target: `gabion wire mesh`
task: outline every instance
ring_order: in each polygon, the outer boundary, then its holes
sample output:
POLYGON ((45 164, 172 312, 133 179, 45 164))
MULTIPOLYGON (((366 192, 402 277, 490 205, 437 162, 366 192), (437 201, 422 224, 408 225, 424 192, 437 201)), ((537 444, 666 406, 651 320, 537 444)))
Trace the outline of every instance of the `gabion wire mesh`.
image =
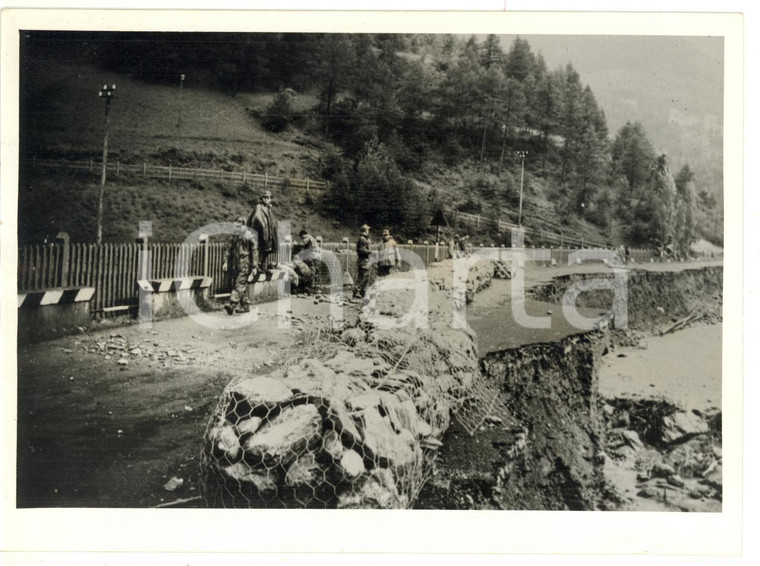
POLYGON ((317 334, 299 353, 268 375, 235 379, 225 388, 206 430, 202 458, 202 494, 207 505, 214 507, 401 508, 410 506, 430 473, 442 432, 448 425, 448 405, 424 389, 429 379, 413 370, 408 352, 399 356, 377 344, 361 343, 349 351, 344 343, 327 334, 317 334))

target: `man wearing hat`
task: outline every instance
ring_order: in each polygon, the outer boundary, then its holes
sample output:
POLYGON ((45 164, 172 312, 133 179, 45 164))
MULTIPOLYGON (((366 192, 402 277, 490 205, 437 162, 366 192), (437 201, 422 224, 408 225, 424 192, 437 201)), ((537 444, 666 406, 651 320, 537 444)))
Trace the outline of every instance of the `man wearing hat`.
POLYGON ((273 215, 271 203, 272 197, 271 191, 266 190, 261 196, 259 202, 248 218, 247 225, 255 231, 257 235, 257 244, 256 248, 257 254, 254 254, 254 264, 263 271, 269 270, 275 266, 277 262, 277 249, 278 245, 276 221, 273 215))
POLYGON ((397 244, 390 234, 388 229, 384 229, 382 233, 382 241, 379 246, 378 269, 378 276, 385 276, 389 274, 394 267, 398 268, 400 264, 400 256, 397 244))
POLYGON ((246 296, 247 288, 247 280, 251 267, 251 254, 254 241, 254 236, 248 228, 244 217, 237 217, 236 222, 236 231, 231 240, 226 260, 221 268, 233 278, 233 288, 230 294, 229 301, 224 307, 228 314, 232 315, 238 312, 249 312, 249 304, 246 296))
POLYGON ((370 227, 365 224, 360 227, 360 235, 356 244, 357 262, 357 283, 352 294, 354 298, 362 298, 369 284, 370 257, 372 252, 371 244, 371 240, 369 236, 370 227))

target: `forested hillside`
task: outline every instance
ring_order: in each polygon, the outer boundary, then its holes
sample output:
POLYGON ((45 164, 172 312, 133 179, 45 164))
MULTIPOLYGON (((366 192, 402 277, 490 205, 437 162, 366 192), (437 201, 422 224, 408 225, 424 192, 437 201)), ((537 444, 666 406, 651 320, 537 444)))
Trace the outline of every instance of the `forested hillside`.
POLYGON ((619 132, 609 133, 604 111, 571 63, 552 70, 523 38, 503 47, 495 35, 480 40, 449 35, 156 33, 148 34, 33 34, 22 41, 22 150, 25 156, 98 157, 103 115, 72 75, 72 69, 95 65, 107 78, 125 85, 119 116, 112 117, 122 139, 111 144, 121 161, 152 161, 212 165, 330 180, 330 191, 315 207, 315 213, 351 228, 363 222, 391 226, 408 238, 427 235, 432 212, 442 206, 517 222, 522 151, 525 155, 523 223, 564 227, 615 243, 666 248, 684 255, 699 236, 721 244, 719 205, 686 165, 674 176, 665 156, 657 155, 635 115, 619 132))

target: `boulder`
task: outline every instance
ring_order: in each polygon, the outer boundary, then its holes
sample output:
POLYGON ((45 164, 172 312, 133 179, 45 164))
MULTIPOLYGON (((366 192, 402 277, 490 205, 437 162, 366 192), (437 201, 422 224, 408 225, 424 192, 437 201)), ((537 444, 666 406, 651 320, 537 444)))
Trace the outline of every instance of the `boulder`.
POLYGON ((263 493, 268 492, 272 492, 276 490, 277 483, 276 478, 266 470, 259 469, 253 470, 248 465, 243 462, 239 462, 233 465, 223 468, 223 472, 230 478, 242 484, 246 483, 254 486, 258 491, 263 493))
POLYGON ((292 395, 292 390, 281 381, 266 377, 255 377, 242 380, 231 386, 231 392, 236 393, 245 398, 254 407, 258 405, 275 406, 289 399, 292 395))
POLYGON ((337 405, 333 405, 328 408, 327 419, 338 434, 342 442, 346 447, 351 448, 362 445, 362 436, 348 412, 343 408, 337 405))
POLYGON ((414 460, 414 452, 409 442, 404 441, 404 438, 394 432, 389 418, 381 416, 376 408, 367 408, 361 414, 363 425, 362 429, 365 447, 370 450, 382 467, 402 467, 411 464, 414 460))
POLYGON ((271 460, 283 464, 291 462, 300 456, 318 437, 322 420, 317 409, 314 405, 307 404, 285 408, 274 420, 263 425, 259 431, 244 442, 244 448, 246 455, 250 455, 255 460, 267 461, 271 460))
POLYGON ((366 472, 366 470, 362 456, 353 450, 346 450, 342 455, 340 459, 340 466, 344 474, 350 479, 354 479, 366 472))
POLYGON ((696 435, 707 433, 709 429, 707 422, 693 412, 678 411, 662 418, 662 432, 661 439, 663 443, 670 444, 686 440, 696 435))
POLYGON ((236 426, 237 432, 240 438, 241 437, 253 434, 257 432, 261 426, 263 421, 260 417, 253 417, 252 418, 243 420, 238 422, 236 426))
POLYGON ((214 454, 218 457, 224 457, 230 462, 235 462, 240 455, 241 447, 239 443, 238 436, 232 426, 226 424, 224 425, 215 427, 211 432, 210 437, 214 446, 214 454))

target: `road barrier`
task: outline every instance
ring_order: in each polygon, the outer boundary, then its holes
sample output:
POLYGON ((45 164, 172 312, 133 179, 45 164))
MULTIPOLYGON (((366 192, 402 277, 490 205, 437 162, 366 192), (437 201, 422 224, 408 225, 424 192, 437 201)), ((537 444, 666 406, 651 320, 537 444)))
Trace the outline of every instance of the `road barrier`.
MULTIPOLYGON (((164 243, 147 240, 140 243, 69 243, 67 236, 53 243, 24 245, 19 248, 17 286, 19 295, 33 291, 75 287, 91 287, 95 289, 91 304, 91 312, 97 317, 113 311, 122 311, 138 304, 137 280, 177 279, 189 277, 207 277, 211 279, 209 292, 211 296, 229 293, 232 286, 231 276, 222 270, 227 255, 228 243, 224 241, 203 241, 196 243, 164 243)), ((317 238, 322 249, 333 253, 324 255, 325 261, 339 262, 340 272, 355 280, 357 274, 355 242, 346 237, 340 242, 324 242, 317 238)), ((436 261, 448 259, 450 255, 448 246, 424 243, 400 244, 399 248, 409 250, 418 256, 426 267, 436 261)), ((573 250, 567 247, 552 247, 540 264, 566 265, 573 250)), ((289 237, 281 242, 274 260, 280 263, 291 261, 292 255, 300 250, 289 237)), ((636 250, 630 250, 630 258, 637 263, 649 263, 654 257, 653 250, 636 250)), ((511 248, 486 244, 473 244, 469 246, 471 252, 482 248, 498 250, 505 259, 511 248)), ((329 284, 329 268, 324 265, 317 269, 315 284, 322 285, 329 284)), ((539 248, 523 248, 529 253, 539 248)), ((408 270, 409 266, 402 263, 401 270, 408 270)), ((590 252, 603 248, 585 248, 590 252)))

